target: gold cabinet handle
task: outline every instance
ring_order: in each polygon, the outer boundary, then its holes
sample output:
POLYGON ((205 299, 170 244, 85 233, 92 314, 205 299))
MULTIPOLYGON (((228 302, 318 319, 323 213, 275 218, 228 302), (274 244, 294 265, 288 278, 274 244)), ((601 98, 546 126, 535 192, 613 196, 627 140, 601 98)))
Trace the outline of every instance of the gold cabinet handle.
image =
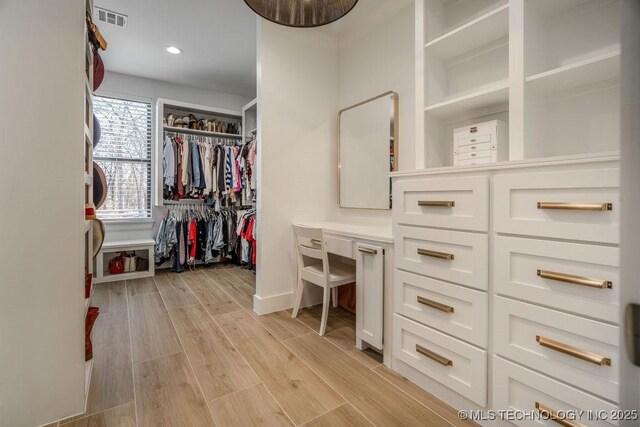
POLYGON ((416 345, 416 352, 417 352, 444 366, 453 367, 453 361, 442 356, 423 347, 417 344, 416 345))
POLYGON ((606 280, 594 279, 581 276, 574 275, 550 271, 543 270, 537 269, 537 275, 542 278, 558 281, 590 287, 596 288, 607 289, 612 289, 612 282, 606 280))
POLYGON ((445 260, 453 260, 454 258, 454 254, 452 254, 441 252, 424 249, 418 248, 417 250, 417 254, 445 260))
POLYGON ((543 404, 535 401, 535 408, 541 413, 546 413, 551 420, 563 426, 568 427, 585 427, 584 424, 578 422, 578 421, 566 419, 565 415, 561 417, 558 412, 543 404))
POLYGON ((433 201, 421 200, 419 201, 418 202, 418 206, 437 207, 443 207, 448 208, 455 207, 455 201, 433 201))
POLYGON ((564 210, 568 210, 591 211, 611 211, 613 207, 612 203, 598 203, 594 204, 580 203, 547 202, 537 202, 537 209, 564 210))
POLYGON ((377 250, 375 249, 368 248, 362 247, 358 247, 358 251, 363 253, 370 254, 374 255, 377 254, 377 250))
POLYGON ((454 307, 443 304, 423 297, 421 296, 417 296, 417 302, 423 305, 425 305, 440 311, 447 313, 454 313, 454 307))
POLYGON ((321 245, 321 240, 317 239, 311 239, 311 242, 312 244, 321 245))
POLYGON ((574 347, 560 342, 537 335, 536 340, 540 345, 551 349, 577 358, 601 366, 611 366, 611 359, 597 354, 574 347))

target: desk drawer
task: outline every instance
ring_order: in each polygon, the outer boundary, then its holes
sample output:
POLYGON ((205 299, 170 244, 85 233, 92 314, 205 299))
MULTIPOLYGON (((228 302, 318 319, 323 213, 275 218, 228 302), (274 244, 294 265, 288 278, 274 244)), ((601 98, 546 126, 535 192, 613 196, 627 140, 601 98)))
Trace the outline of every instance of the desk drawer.
POLYGON ((414 274, 396 270, 395 285, 395 312, 466 341, 484 348, 487 346, 487 328, 488 316, 487 305, 488 297, 486 293, 470 289, 414 274))
POLYGON ((499 175, 494 178, 494 225, 496 232, 609 243, 619 243, 620 184, 619 169, 597 169, 591 170, 554 172, 527 174, 511 174, 499 175), (611 210, 607 210, 610 203, 611 210))
POLYGON ((483 234, 399 226, 394 229, 395 239, 395 264, 398 268, 444 280, 453 282, 484 290, 488 288, 488 236, 483 234))
POLYGON ((487 150, 496 149, 496 145, 489 142, 482 143, 473 145, 465 145, 455 149, 453 154, 460 154, 478 152, 482 152, 483 150, 487 150))
POLYGON ((496 353, 544 373, 549 376, 568 383, 614 402, 618 402, 619 384, 619 350, 618 327, 536 306, 499 297, 495 297, 494 344, 496 353), (590 357, 591 361, 583 360, 590 357))
POLYGON ((428 226, 466 230, 486 231, 488 227, 488 180, 486 176, 471 176, 469 177, 455 177, 443 179, 423 179, 407 181, 399 181, 394 184, 393 207, 394 219, 399 223, 410 225, 428 226))
MULTIPOLYGON (((536 410, 536 403, 544 405, 548 411, 568 411, 572 415, 584 410, 584 416, 577 421, 586 426, 599 427, 609 427, 618 425, 618 421, 599 421, 589 420, 586 414, 590 411, 596 412, 603 411, 608 415, 617 410, 617 406, 596 397, 498 357, 494 357, 493 370, 493 393, 494 409, 499 410, 510 410, 526 412, 536 410)), ((512 420, 516 425, 533 427, 546 426, 553 427, 560 426, 555 421, 549 420, 512 420)))
POLYGON ((331 253, 348 258, 355 259, 353 247, 354 245, 352 240, 328 235, 325 235, 325 240, 328 252, 331 253))
POLYGON ((449 336, 395 314, 394 319, 394 338, 393 353, 395 357, 465 397, 482 406, 486 405, 487 381, 487 356, 486 352, 449 336))
POLYGON ((617 323, 619 322, 619 293, 620 289, 619 270, 619 248, 582 244, 548 241, 500 236, 494 238, 494 280, 496 292, 502 294, 586 316, 617 323))

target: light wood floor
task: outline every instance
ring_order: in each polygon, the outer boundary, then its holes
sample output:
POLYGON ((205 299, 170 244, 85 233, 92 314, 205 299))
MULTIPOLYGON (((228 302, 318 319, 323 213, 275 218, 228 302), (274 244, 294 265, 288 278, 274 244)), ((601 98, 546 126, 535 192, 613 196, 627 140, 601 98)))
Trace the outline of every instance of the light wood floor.
POLYGON ((456 411, 382 365, 380 356, 373 352, 361 352, 355 348, 354 316, 340 309, 331 309, 326 335, 318 336, 320 306, 302 310, 297 319, 291 319, 290 310, 258 317, 252 310, 252 299, 255 289, 255 277, 251 272, 229 265, 179 273, 161 272, 154 278, 96 285, 93 303, 101 309, 93 334, 94 364, 86 414, 59 423, 65 426, 288 426, 457 426, 470 425, 457 419, 456 411))

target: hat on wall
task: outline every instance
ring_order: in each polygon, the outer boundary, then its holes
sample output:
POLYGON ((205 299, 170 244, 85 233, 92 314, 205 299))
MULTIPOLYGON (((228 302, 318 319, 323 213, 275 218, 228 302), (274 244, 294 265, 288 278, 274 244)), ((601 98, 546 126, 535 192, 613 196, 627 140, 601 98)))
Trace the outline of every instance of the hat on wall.
POLYGON ((105 228, 103 222, 98 218, 92 220, 93 239, 92 243, 93 253, 93 258, 95 258, 100 251, 104 241, 105 235, 105 228))
POLYGON ((93 117, 93 148, 95 149, 100 140, 101 136, 101 130, 100 123, 97 117, 94 112, 93 117))
POLYGON ((105 71, 104 64, 96 48, 94 51, 94 69, 93 90, 96 91, 101 84, 104 78, 105 71))
POLYGON ((105 203, 108 188, 107 185, 106 177, 101 167, 94 161, 93 164, 93 200, 97 210, 105 203))

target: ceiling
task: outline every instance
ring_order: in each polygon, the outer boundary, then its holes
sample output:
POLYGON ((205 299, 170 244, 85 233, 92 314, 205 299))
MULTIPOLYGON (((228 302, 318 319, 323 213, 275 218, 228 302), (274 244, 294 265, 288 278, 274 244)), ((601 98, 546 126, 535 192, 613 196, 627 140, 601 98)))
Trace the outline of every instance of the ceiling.
MULTIPOLYGON (((95 20, 109 44, 107 51, 101 53, 108 71, 116 72, 189 86, 237 94, 252 98, 256 93, 256 16, 242 0, 191 0, 187 2, 172 0, 95 0, 95 6, 129 16, 126 29, 95 20), (167 46, 176 46, 184 50, 181 55, 173 55, 165 51, 167 46)), ((407 0, 360 0, 353 10, 341 20, 320 28, 324 31, 339 37, 345 33, 374 11, 397 6, 407 0)))
POLYGON ((256 15, 240 0, 193 0, 187 1, 165 0, 95 0, 95 6, 128 15, 127 29, 95 21, 109 43, 107 51, 101 52, 107 71, 116 72, 195 87, 254 97, 256 90, 256 15), (165 51, 167 46, 177 46, 184 51, 179 55, 172 55, 165 51))

